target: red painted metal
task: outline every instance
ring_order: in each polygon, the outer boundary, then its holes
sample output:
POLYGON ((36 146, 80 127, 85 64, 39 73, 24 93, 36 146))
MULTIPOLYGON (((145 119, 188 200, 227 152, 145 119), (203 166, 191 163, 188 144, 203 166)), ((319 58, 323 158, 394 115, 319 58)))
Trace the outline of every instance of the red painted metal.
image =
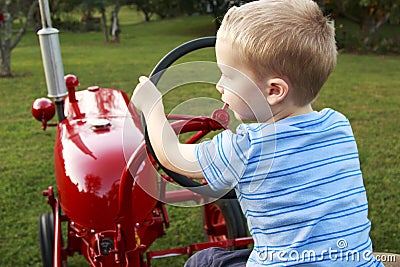
POLYGON ((75 75, 69 74, 64 77, 64 78, 68 92, 68 94, 69 102, 72 103, 77 102, 75 94, 75 88, 80 85, 79 82, 78 78, 75 75))
POLYGON ((54 241, 53 248, 54 246, 53 254, 54 252, 53 259, 53 266, 61 267, 66 261, 67 254, 65 249, 63 246, 62 241, 61 226, 61 222, 64 218, 60 213, 59 204, 59 200, 55 198, 53 188, 49 185, 48 189, 43 191, 43 196, 47 197, 47 202, 51 207, 53 211, 54 221, 54 241))
POLYGON ((39 98, 34 101, 31 107, 31 113, 35 119, 36 119, 41 122, 42 122, 42 129, 45 130, 47 126, 47 122, 53 118, 55 114, 55 107, 54 103, 50 100, 46 98, 39 98))
MULTIPOLYGON (((146 251, 155 240, 165 234, 170 222, 164 203, 178 202, 192 200, 199 204, 209 199, 185 189, 166 193, 166 184, 170 181, 170 177, 161 178, 153 167, 154 161, 148 157, 141 130, 140 118, 129 102, 127 95, 120 90, 96 87, 91 87, 83 91, 75 92, 75 87, 79 82, 75 76, 71 75, 65 78, 69 94, 65 101, 65 119, 58 124, 54 154, 58 199, 55 198, 51 187, 43 192, 52 208, 54 217, 54 266, 61 267, 66 261, 67 257, 78 253, 83 255, 91 266, 150 266, 150 259, 175 254, 185 254, 190 255, 192 251, 214 246, 228 247, 245 241, 222 238, 224 219, 218 219, 214 225, 221 224, 218 238, 210 238, 213 242, 194 244, 187 247, 150 252, 146 251), (61 222, 68 222, 67 244, 62 244, 61 222)), ((173 115, 169 117, 178 120, 172 124, 176 133, 196 132, 188 142, 195 142, 211 131, 226 127, 227 121, 222 109, 217 114, 219 119, 202 116, 173 115)), ((47 119, 50 115, 51 105, 45 100, 39 100, 32 113, 47 119)), ((219 212, 205 210, 215 215, 219 212)))
MULTIPOLYGON (((78 78, 74 75, 72 74, 68 74, 64 76, 64 78, 66 85, 67 88, 72 88, 72 87, 74 88, 80 85, 78 78)), ((72 102, 71 99, 70 102, 72 102)))
MULTIPOLYGON (((159 195, 158 176, 149 159, 143 143, 143 138, 139 125, 139 116, 129 104, 129 99, 123 92, 112 89, 98 88, 100 89, 75 92, 76 98, 72 104, 68 98, 65 102, 65 109, 66 119, 59 123, 56 139, 54 161, 55 159, 56 180, 60 206, 69 220, 69 238, 66 250, 71 254, 78 252, 86 257, 92 266, 118 266, 122 265, 139 266, 144 252, 155 239, 165 234, 164 223, 165 217, 163 204, 154 197, 159 195), (106 255, 98 250, 105 239, 112 240, 115 248, 106 255), (128 157, 133 154, 128 163, 128 157), (129 140, 128 144, 123 142, 129 140)), ((55 244, 56 251, 54 261, 60 262, 60 243, 55 244)))
POLYGON ((187 189, 183 189, 181 190, 177 190, 169 192, 166 192, 165 196, 162 200, 168 203, 177 203, 186 201, 190 200, 196 202, 196 203, 200 203, 204 200, 204 196, 202 196, 191 191, 187 189))
POLYGON ((226 226, 226 222, 223 215, 221 210, 220 209, 217 204, 212 203, 208 203, 204 208, 207 215, 206 217, 206 221, 204 223, 205 229, 210 241, 213 242, 225 241, 228 240, 228 234, 226 226))
MULTIPOLYGON (((143 138, 141 132, 129 114, 127 107, 126 96, 120 91, 109 89, 101 89, 95 92, 87 91, 76 92, 77 103, 70 103, 67 99, 65 111, 67 118, 59 124, 56 138, 55 151, 55 164, 57 188, 62 210, 74 222, 90 229, 106 230, 114 228, 114 220, 117 214, 117 205, 120 176, 126 165, 124 154, 129 155, 141 142, 143 138), (124 137, 132 141, 126 148, 123 144, 124 137), (85 118, 77 118, 76 113, 84 114, 85 118), (103 121, 109 121, 109 127, 104 127, 103 121), (123 131, 125 126, 127 130, 123 131)), ((143 168, 143 173, 148 179, 152 179, 153 174, 148 170, 150 166, 143 168)))
MULTIPOLYGON (((61 223, 59 210, 60 209, 56 208, 54 210, 54 234, 55 232, 54 239, 54 249, 53 266, 61 267, 62 259, 62 244, 61 239, 62 241, 61 227, 61 223)), ((58 199, 55 204, 55 208, 56 207, 58 207, 58 199)))
POLYGON ((118 256, 123 262, 125 258, 130 263, 134 262, 133 266, 137 266, 136 260, 140 258, 139 255, 152 244, 155 239, 165 234, 164 225, 163 204, 154 198, 160 195, 158 188, 155 190, 158 184, 158 180, 150 178, 147 173, 142 172, 147 169, 143 167, 147 164, 151 164, 147 156, 146 146, 143 142, 132 155, 122 173, 119 191, 118 214, 116 221, 116 230, 120 239, 116 242, 117 250, 121 252, 126 251, 124 256, 120 252, 118 256))

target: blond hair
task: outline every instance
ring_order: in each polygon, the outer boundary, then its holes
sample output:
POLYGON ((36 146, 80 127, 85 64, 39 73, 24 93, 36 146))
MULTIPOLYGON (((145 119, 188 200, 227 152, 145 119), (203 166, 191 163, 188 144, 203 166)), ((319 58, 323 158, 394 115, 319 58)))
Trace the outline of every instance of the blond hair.
POLYGON ((263 0, 248 3, 239 7, 232 7, 225 16, 216 38, 230 42, 234 50, 238 52, 239 58, 251 67, 254 72, 260 79, 272 76, 278 76, 286 80, 294 88, 293 93, 297 105, 304 105, 310 103, 314 100, 336 64, 336 57, 337 53, 335 39, 334 26, 322 13, 317 4, 310 0, 263 0))

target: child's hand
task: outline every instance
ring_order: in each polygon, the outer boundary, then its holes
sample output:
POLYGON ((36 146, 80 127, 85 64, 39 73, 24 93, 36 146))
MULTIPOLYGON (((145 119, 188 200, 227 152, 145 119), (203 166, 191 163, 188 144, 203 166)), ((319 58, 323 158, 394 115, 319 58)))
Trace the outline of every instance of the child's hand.
POLYGON ((145 114, 149 113, 156 103, 162 100, 162 95, 153 83, 147 77, 143 76, 142 75, 139 79, 139 83, 136 87, 133 93, 132 97, 132 101, 136 108, 140 110, 145 114))

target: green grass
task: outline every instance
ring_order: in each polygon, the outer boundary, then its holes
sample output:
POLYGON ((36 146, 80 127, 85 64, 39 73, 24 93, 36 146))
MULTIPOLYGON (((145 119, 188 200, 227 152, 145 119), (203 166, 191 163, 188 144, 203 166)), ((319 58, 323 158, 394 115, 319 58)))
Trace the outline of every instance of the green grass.
MULTIPOLYGON (((55 129, 51 128, 44 132, 40 129, 40 125, 30 116, 30 105, 35 98, 45 96, 47 93, 37 38, 35 33, 29 32, 24 38, 22 42, 14 51, 12 57, 12 67, 15 77, 10 79, 0 79, 0 222, 2 228, 0 238, 0 248, 2 252, 0 259, 0 266, 41 266, 37 224, 39 214, 50 210, 40 192, 50 185, 54 186, 53 153, 55 129)), ((315 104, 315 108, 331 107, 345 113, 351 121, 358 144, 362 168, 370 206, 370 218, 373 224, 371 235, 376 251, 388 251, 400 253, 400 223, 398 217, 400 213, 400 198, 398 194, 400 186, 399 156, 400 144, 398 129, 400 122, 399 105, 400 99, 399 56, 366 56, 343 54, 339 56, 338 66, 328 81, 315 104)), ((65 73, 74 73, 79 77, 81 90, 91 85, 98 85, 122 89, 130 95, 140 75, 148 75, 152 68, 165 53, 181 43, 200 36, 212 35, 214 31, 214 23, 211 17, 186 17, 163 21, 153 21, 143 24, 140 19, 122 22, 121 44, 103 44, 101 33, 61 33, 60 38, 65 73)), ((166 236, 156 242, 156 248, 169 248, 203 241, 200 230, 201 216, 198 209, 169 207, 171 219, 171 226, 166 236)), ((154 260, 154 266, 182 266, 185 258, 179 257, 174 259, 164 260, 154 260)), ((211 50, 191 56, 191 60, 212 60, 214 56, 211 50)), ((170 105, 193 96, 189 91, 170 100, 170 105)), ((216 91, 201 87, 201 90, 196 90, 196 95, 209 93, 217 97, 216 91)), ((83 261, 76 257, 70 261, 70 266, 81 266, 83 261)), ((127 12, 121 15, 127 17, 127 12)))

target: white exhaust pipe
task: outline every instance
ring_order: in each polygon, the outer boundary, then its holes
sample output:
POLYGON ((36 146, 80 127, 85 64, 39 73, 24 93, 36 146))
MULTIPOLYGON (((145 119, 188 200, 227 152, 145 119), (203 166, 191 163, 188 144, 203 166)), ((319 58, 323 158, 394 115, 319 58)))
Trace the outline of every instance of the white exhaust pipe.
POLYGON ((42 58, 46 80, 48 92, 49 97, 55 98, 56 102, 62 100, 60 99, 67 95, 67 90, 64 79, 64 72, 61 55, 60 46, 58 35, 59 31, 52 27, 49 5, 47 0, 39 0, 39 4, 42 24, 42 29, 37 32, 39 39, 41 50, 42 58))

